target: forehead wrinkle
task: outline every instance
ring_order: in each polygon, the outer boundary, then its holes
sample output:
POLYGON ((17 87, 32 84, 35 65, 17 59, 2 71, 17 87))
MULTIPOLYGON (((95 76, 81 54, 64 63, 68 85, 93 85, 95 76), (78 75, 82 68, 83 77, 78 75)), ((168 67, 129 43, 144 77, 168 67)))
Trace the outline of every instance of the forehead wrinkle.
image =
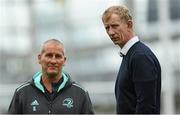
POLYGON ((53 46, 57 45, 60 49, 58 50, 61 52, 60 48, 61 49, 62 49, 63 56, 65 53, 64 45, 56 42, 50 41, 46 43, 44 43, 42 48, 41 53, 44 53, 45 51, 46 48, 47 50, 47 45, 50 44, 55 44, 53 46))

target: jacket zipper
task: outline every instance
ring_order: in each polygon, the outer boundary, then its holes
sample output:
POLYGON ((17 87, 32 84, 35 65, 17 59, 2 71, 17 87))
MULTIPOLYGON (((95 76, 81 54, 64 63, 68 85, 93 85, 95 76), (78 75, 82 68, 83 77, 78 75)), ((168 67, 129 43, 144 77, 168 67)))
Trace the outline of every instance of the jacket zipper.
POLYGON ((49 105, 50 103, 50 107, 48 113, 49 114, 53 113, 52 112, 52 101, 50 101, 49 105))

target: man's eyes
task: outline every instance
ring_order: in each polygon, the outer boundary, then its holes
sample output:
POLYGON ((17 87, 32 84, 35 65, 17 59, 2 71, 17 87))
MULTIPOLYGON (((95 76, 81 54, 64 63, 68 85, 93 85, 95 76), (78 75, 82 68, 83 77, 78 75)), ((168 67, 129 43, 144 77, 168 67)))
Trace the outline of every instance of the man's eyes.
POLYGON ((44 56, 49 57, 53 57, 53 55, 51 54, 47 54, 44 56))
POLYGON ((58 58, 62 58, 64 56, 60 55, 57 55, 54 57, 58 58))
POLYGON ((114 28, 120 26, 117 24, 112 25, 110 26, 114 28))
POLYGON ((115 28, 119 26, 118 24, 114 24, 112 25, 106 26, 105 29, 108 30, 111 26, 111 28, 115 28))
POLYGON ((55 58, 62 58, 63 56, 59 54, 56 55, 50 54, 48 54, 44 55, 49 58, 53 58, 55 56, 55 58))

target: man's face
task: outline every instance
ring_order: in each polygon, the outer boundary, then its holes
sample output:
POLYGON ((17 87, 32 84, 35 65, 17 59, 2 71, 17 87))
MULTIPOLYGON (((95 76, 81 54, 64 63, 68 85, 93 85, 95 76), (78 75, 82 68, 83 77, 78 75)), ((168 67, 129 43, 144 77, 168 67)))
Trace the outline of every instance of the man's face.
POLYGON ((64 47, 60 44, 55 43, 51 42, 47 43, 44 46, 42 53, 38 55, 39 64, 42 66, 42 72, 48 76, 49 77, 55 77, 59 75, 60 75, 60 73, 65 63, 66 59, 66 57, 64 55, 64 47))
POLYGON ((128 26, 125 22, 124 20, 123 22, 117 14, 111 14, 111 15, 108 19, 104 21, 104 25, 107 33, 115 45, 119 45, 122 48, 128 40, 128 26))

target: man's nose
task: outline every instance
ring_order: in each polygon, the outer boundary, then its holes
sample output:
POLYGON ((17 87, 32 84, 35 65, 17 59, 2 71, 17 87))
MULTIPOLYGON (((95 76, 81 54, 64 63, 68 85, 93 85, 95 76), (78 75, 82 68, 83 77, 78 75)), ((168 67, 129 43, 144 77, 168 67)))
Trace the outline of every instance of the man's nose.
POLYGON ((52 63, 56 63, 56 58, 57 57, 53 56, 50 61, 52 63))
POLYGON ((112 36, 114 35, 114 32, 112 28, 110 26, 108 33, 111 37, 112 36))

